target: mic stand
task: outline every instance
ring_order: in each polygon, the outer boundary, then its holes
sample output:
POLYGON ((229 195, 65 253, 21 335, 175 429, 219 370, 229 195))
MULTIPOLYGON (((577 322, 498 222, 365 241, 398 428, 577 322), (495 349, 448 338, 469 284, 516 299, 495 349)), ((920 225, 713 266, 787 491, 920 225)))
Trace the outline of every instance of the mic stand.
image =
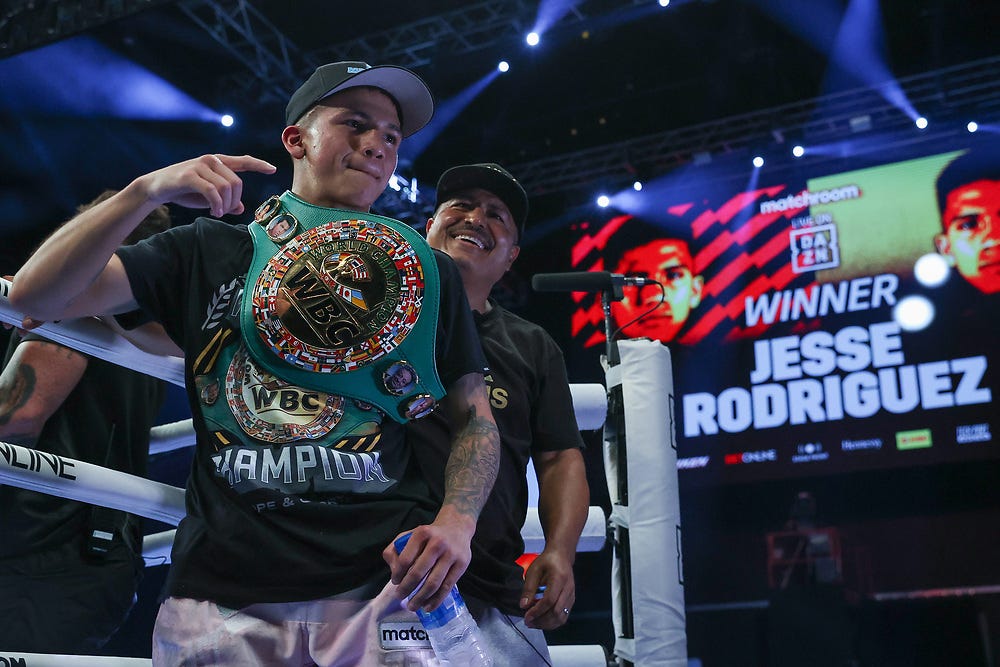
MULTIPOLYGON (((608 388, 608 409, 604 430, 605 447, 613 454, 617 470, 617 504, 623 508, 627 518, 628 496, 626 443, 622 383, 608 388)), ((619 522, 612 524, 611 542, 614 546, 620 578, 619 601, 621 612, 621 638, 634 642, 634 621, 632 603, 632 581, 630 561, 629 529, 626 521, 624 526, 619 522)), ((606 364, 608 369, 620 365, 620 357, 617 343, 613 338, 614 327, 611 315, 611 302, 624 298, 622 287, 616 284, 611 292, 602 291, 602 305, 605 322, 606 346, 606 364)), ((620 664, 624 667, 632 667, 632 661, 622 658, 620 664)))

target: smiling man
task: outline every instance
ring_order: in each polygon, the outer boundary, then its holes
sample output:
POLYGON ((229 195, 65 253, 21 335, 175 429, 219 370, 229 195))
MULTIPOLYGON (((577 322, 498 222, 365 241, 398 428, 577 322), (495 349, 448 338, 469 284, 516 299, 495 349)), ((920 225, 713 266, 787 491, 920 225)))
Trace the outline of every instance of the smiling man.
POLYGON ((291 189, 260 204, 249 227, 204 217, 116 253, 120 242, 151 209, 166 202, 210 210, 213 216, 243 213, 241 171, 273 173, 274 166, 250 156, 206 155, 141 176, 108 201, 80 215, 58 230, 17 274, 10 299, 22 312, 41 320, 136 311, 162 323, 171 339, 184 350, 189 401, 197 434, 197 451, 187 489, 188 514, 178 527, 166 592, 154 629, 153 658, 155 665, 373 665, 388 659, 378 642, 377 619, 423 583, 408 604, 435 608, 464 571, 471 557, 470 541, 498 468, 499 443, 483 380, 484 361, 455 264, 406 225, 367 213, 395 170, 400 141, 427 124, 434 109, 430 93, 418 76, 402 68, 348 62, 323 65, 290 97, 281 142, 294 163, 291 189), (404 421, 430 411, 440 401, 452 428, 444 493, 433 501, 404 438, 404 421), (405 551, 397 557, 391 544, 398 535, 413 530, 405 551), (269 236, 265 230, 276 216, 286 233, 269 236), (405 369, 407 382, 387 381, 405 369))
MULTIPOLYGON (((490 369, 486 379, 502 445, 501 464, 496 484, 482 512, 472 544, 473 560, 458 586, 490 645, 498 656, 497 664, 524 667, 548 664, 548 650, 542 630, 556 628, 567 622, 575 600, 574 563, 577 544, 589 507, 589 489, 563 356, 555 342, 543 328, 514 315, 489 298, 493 286, 503 277, 518 256, 528 208, 527 195, 514 177, 496 163, 460 165, 446 171, 438 181, 436 214, 426 225, 429 245, 449 254, 457 264, 490 369), (526 469, 530 458, 538 478, 540 516, 546 540, 545 548, 524 573, 516 562, 525 549, 520 533, 526 515, 528 496, 526 469)), ((444 493, 445 468, 451 429, 447 421, 434 416, 408 424, 408 435, 415 449, 426 453, 419 460, 438 498, 444 493)))
POLYGON ((1000 161, 994 151, 972 149, 956 158, 946 166, 937 179, 937 195, 943 231, 935 236, 934 242, 938 252, 948 258, 962 276, 981 292, 989 294, 1000 292, 1000 161))

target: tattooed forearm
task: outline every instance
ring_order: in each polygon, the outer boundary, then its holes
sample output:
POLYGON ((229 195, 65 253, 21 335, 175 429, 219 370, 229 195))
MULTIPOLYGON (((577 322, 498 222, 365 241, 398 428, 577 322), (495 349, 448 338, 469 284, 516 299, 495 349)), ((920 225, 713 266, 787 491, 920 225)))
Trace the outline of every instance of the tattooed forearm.
POLYGON ((445 472, 445 486, 446 490, 444 504, 451 506, 459 512, 476 520, 495 482, 499 464, 500 450, 500 439, 496 425, 492 420, 478 415, 475 406, 471 406, 466 426, 455 436, 445 472))
POLYGON ((0 427, 6 426, 18 410, 24 406, 31 398, 35 389, 36 379, 33 367, 27 364, 18 364, 11 378, 4 372, 4 381, 0 385, 0 427))

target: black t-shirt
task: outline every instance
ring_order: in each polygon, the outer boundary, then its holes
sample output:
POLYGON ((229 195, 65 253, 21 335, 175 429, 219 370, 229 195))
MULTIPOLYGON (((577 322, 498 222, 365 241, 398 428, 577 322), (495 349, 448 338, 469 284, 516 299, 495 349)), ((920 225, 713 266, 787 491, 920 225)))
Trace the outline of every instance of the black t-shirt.
MULTIPOLYGON (((324 426, 337 410, 333 396, 289 385, 260 370, 246 357, 238 328, 241 293, 254 247, 247 228, 200 217, 194 224, 175 228, 119 252, 137 302, 148 315, 163 324, 169 336, 184 350, 187 392, 197 436, 197 451, 187 489, 187 515, 178 528, 166 590, 167 595, 212 600, 234 608, 254 603, 319 599, 389 576, 380 552, 400 532, 431 521, 438 510, 403 438, 404 426, 387 417, 368 435, 344 434, 324 426), (310 435, 277 441, 266 434, 267 422, 303 424, 310 435)), ((436 346, 437 369, 445 388, 467 373, 482 372, 485 365, 457 270, 449 257, 435 253, 442 284, 436 346)))
MULTIPOLYGON (((584 447, 576 421, 562 352, 545 329, 505 310, 491 301, 492 309, 486 314, 473 313, 490 370, 486 378, 492 410, 501 435, 502 451, 498 477, 480 517, 472 544, 472 562, 459 583, 461 592, 490 602, 508 614, 521 614, 519 599, 523 581, 522 571, 516 560, 523 554, 524 546, 520 531, 526 516, 528 497, 526 468, 532 453, 584 447)), ((416 451, 427 451, 419 460, 432 484, 436 499, 444 496, 444 465, 450 452, 450 431, 448 423, 441 415, 432 415, 426 419, 408 423, 406 432, 416 451)))
MULTIPOLYGON (((33 448, 140 476, 147 474, 149 434, 165 396, 165 386, 157 379, 101 360, 88 357, 85 371, 64 402, 47 420, 33 448)), ((83 538, 92 506, 51 495, 0 484, 0 533, 5 537, 0 542, 0 559, 15 559, 59 546, 83 538)), ((22 338, 13 333, 4 360, 4 367, 9 362, 22 338)), ((45 340, 40 336, 29 334, 23 340, 45 340)))

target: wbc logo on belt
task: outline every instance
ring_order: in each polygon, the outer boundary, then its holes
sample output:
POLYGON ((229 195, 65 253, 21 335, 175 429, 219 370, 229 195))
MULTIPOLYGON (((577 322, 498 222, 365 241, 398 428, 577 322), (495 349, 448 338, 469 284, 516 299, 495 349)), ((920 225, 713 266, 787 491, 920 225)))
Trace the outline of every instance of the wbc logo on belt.
POLYGON ((303 232, 289 241, 267 262, 253 286, 251 305, 255 326, 264 343, 285 362, 304 370, 320 372, 343 372, 360 368, 388 353, 398 346, 412 330, 420 313, 424 286, 422 267, 414 249, 401 234, 384 224, 366 220, 339 220, 325 223, 303 232))
POLYGON ((241 345, 227 371, 225 386, 226 398, 240 427, 250 436, 272 443, 285 443, 303 439, 317 439, 329 432, 339 423, 344 413, 345 401, 343 397, 298 387, 283 381, 259 367, 241 345))

